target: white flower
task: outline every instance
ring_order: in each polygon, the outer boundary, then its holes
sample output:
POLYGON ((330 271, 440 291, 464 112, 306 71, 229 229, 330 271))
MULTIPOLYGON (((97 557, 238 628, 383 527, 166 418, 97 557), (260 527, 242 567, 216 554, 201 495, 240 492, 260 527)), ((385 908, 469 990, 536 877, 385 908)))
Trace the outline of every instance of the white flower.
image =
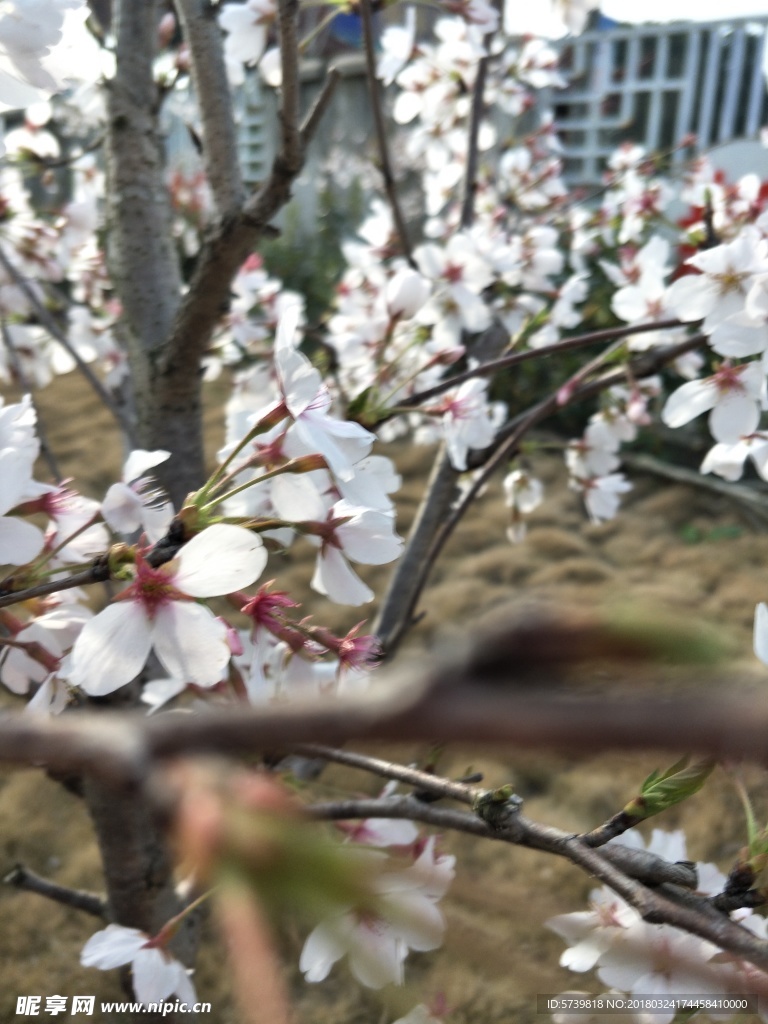
POLYGON ((139 529, 143 529, 150 543, 156 543, 165 535, 173 517, 173 508, 170 502, 161 500, 149 487, 146 480, 141 479, 147 472, 170 457, 170 452, 163 450, 149 451, 138 449, 131 452, 124 466, 122 482, 111 485, 101 506, 102 514, 105 520, 113 530, 129 535, 139 529))
POLYGON ((709 421, 710 431, 717 442, 732 443, 755 432, 760 418, 759 401, 764 378, 764 371, 759 361, 734 367, 724 364, 712 377, 687 382, 670 395, 662 411, 661 417, 665 424, 674 428, 680 427, 704 412, 711 410, 709 421))
POLYGON ((24 565, 38 554, 43 546, 44 536, 37 527, 16 516, 9 516, 5 514, 21 501, 31 482, 31 465, 26 453, 13 448, 0 449, 0 564, 24 565))
POLYGON ((599 0, 551 0, 547 3, 540 2, 523 4, 515 0, 505 0, 504 9, 504 30, 508 35, 517 36, 531 35, 558 38, 568 33, 579 34, 584 30, 589 12, 599 6, 599 0))
POLYGON ((192 1004, 197 1001, 195 990, 186 968, 162 948, 150 946, 151 938, 140 930, 110 923, 107 928, 94 934, 83 948, 80 959, 81 965, 107 970, 130 964, 132 969, 134 992, 137 1000, 143 1004, 160 1003, 174 995, 183 1001, 192 1004))
POLYGON ((322 544, 311 583, 312 588, 338 603, 356 606, 373 599, 374 593, 359 578, 348 564, 347 559, 363 564, 377 565, 389 563, 399 557, 404 542, 394 531, 392 515, 369 508, 357 507, 342 499, 333 506, 328 515, 329 537, 322 544))
MULTIPOLYGON (((653 925, 638 919, 601 956, 597 973, 602 982, 622 991, 653 996, 665 999, 676 995, 694 993, 701 995, 725 994, 726 989, 716 972, 707 962, 720 951, 711 943, 692 935, 686 934, 668 925, 653 925)), ((655 1024, 669 1024, 675 1016, 675 1009, 664 1009, 639 1015, 638 1020, 655 1024)))
POLYGON ((330 416, 331 396, 319 373, 305 356, 295 348, 295 338, 300 312, 298 304, 287 307, 280 320, 275 341, 275 362, 279 383, 287 413, 294 420, 288 435, 298 442, 304 453, 320 453, 334 474, 342 480, 350 480, 354 473, 353 465, 368 454, 376 437, 357 423, 338 420, 330 416))
POLYGON ((754 226, 749 226, 733 241, 714 247, 692 257, 686 262, 703 272, 697 275, 686 275, 671 284, 666 295, 666 305, 681 319, 686 321, 704 319, 704 330, 710 332, 729 317, 745 312, 747 296, 757 277, 768 272, 768 243, 754 226))
POLYGON ((496 410, 487 400, 488 381, 477 378, 471 378, 460 386, 454 396, 446 401, 442 422, 447 448, 451 463, 456 470, 463 471, 467 468, 466 460, 469 449, 479 450, 488 447, 495 437, 498 426, 496 410))
POLYGON ((573 490, 582 491, 588 513, 592 522, 597 524, 615 517, 620 503, 620 494, 630 491, 632 486, 621 473, 612 473, 605 476, 588 478, 572 478, 570 485, 573 490))
POLYGON ((391 85, 397 75, 407 63, 414 50, 416 35, 416 7, 409 6, 406 10, 406 16, 405 25, 388 25, 381 34, 380 43, 380 54, 378 58, 376 74, 382 81, 384 85, 391 85))
POLYGON ((252 66, 258 62, 265 50, 269 28, 276 15, 277 9, 274 0, 246 0, 246 3, 228 3, 221 6, 218 15, 219 24, 227 34, 224 45, 224 52, 229 80, 234 85, 240 85, 244 82, 243 65, 252 66))
POLYGON ((738 439, 735 443, 718 443, 711 448, 705 457, 700 468, 701 473, 713 473, 729 481, 739 480, 743 474, 745 460, 750 456, 758 473, 764 480, 768 480, 768 437, 760 433, 738 439))
POLYGON ((86 624, 73 647, 69 681, 94 696, 102 696, 129 682, 141 671, 152 647, 170 676, 204 686, 211 686, 221 679, 230 657, 226 626, 210 610, 191 599, 226 594, 252 583, 263 571, 267 556, 259 537, 240 527, 217 523, 197 535, 184 546, 176 559, 156 569, 139 556, 136 565, 137 578, 118 599, 86 624))
POLYGON ((512 509, 511 523, 507 530, 507 536, 512 543, 518 543, 524 539, 526 531, 526 525, 523 517, 537 509, 543 500, 544 491, 542 482, 522 470, 513 470, 504 479, 502 484, 505 496, 505 504, 512 509))
POLYGON ((434 837, 429 837, 421 854, 412 866, 402 871, 382 871, 375 883, 378 902, 378 912, 348 910, 319 925, 307 938, 300 959, 300 968, 309 982, 323 981, 336 961, 348 954, 351 972, 363 984, 377 989, 389 983, 402 984, 404 961, 410 949, 425 951, 437 948, 441 944, 445 926, 444 919, 435 904, 444 894, 454 874, 455 857, 449 856, 435 857, 434 837))
POLYGON ((639 914, 608 888, 604 887, 593 891, 590 895, 590 910, 556 916, 546 922, 546 926, 565 940, 569 945, 560 958, 560 965, 578 973, 590 971, 622 932, 641 919, 639 914))

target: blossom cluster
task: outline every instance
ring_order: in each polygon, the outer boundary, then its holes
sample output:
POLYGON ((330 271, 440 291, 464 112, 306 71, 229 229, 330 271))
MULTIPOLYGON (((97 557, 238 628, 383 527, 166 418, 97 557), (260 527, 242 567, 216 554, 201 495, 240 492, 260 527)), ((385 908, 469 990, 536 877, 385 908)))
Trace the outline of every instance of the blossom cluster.
MULTIPOLYGON (((768 432, 760 428, 768 402, 768 213, 761 183, 752 173, 725 184, 705 158, 689 167, 680 196, 690 211, 674 231, 667 216, 677 195, 639 146, 624 145, 607 164, 605 189, 592 206, 572 202, 562 178, 562 151, 549 115, 531 113, 535 91, 565 83, 550 41, 526 36, 520 4, 506 3, 502 19, 486 0, 463 0, 437 21, 431 39, 417 38, 414 13, 382 32, 377 74, 389 91, 404 164, 421 172, 424 220, 418 243, 409 248, 390 206, 374 198, 356 234, 342 245, 345 265, 326 319, 308 331, 303 298, 285 288, 255 253, 244 261, 204 358, 206 379, 231 374, 234 386, 226 411, 226 438, 212 476, 177 509, 151 477, 172 453, 136 448, 127 457, 122 477, 97 501, 34 477, 39 446, 31 397, 0 407, 0 547, 3 643, 0 681, 33 709, 60 713, 71 699, 102 697, 132 684, 153 713, 180 697, 198 715, 214 704, 264 704, 307 692, 328 697, 364 686, 380 654, 378 640, 355 626, 342 636, 295 614, 296 601, 262 576, 292 544, 304 541, 317 549, 311 587, 332 602, 357 608, 375 597, 356 567, 393 563, 403 551, 392 500, 401 483, 394 462, 373 447, 400 437, 443 445, 457 476, 481 472, 486 453, 509 436, 530 407, 510 407, 503 368, 508 357, 547 359, 564 351, 599 305, 628 330, 613 345, 550 388, 555 413, 591 388, 601 396, 585 415, 584 433, 562 445, 567 476, 595 524, 613 518, 631 485, 621 471, 621 451, 657 413, 668 428, 680 428, 705 413, 712 441, 701 471, 737 481, 749 458, 768 481, 768 432), (89 565, 118 586, 112 600, 96 613, 68 578, 89 565), (668 376, 633 372, 631 360, 692 342, 671 364, 683 383, 667 394, 668 376), (510 132, 484 117, 472 136, 473 92, 484 82, 483 106, 503 112, 510 132), (479 158, 477 181, 464 183, 469 156, 479 158), (601 387, 601 373, 623 367, 620 381, 601 387), (322 370, 308 355, 318 339, 326 356, 322 370), (33 587, 34 596, 9 610, 10 598, 33 587), (472 217, 463 212, 468 189, 475 195, 472 217)), ((56 51, 88 12, 83 0, 44 0, 0 11, 0 106, 25 109, 25 124, 6 137, 7 162, 0 171, 0 379, 33 390, 77 365, 90 367, 105 390, 119 396, 128 372, 119 298, 102 248, 104 174, 94 157, 82 154, 71 166, 71 191, 50 214, 39 212, 24 176, 25 161, 56 162, 65 143, 100 129, 106 115, 98 77, 110 75, 108 60, 89 73, 56 51), (47 101, 65 86, 69 91, 55 107, 47 101)), ((307 981, 320 981, 345 954, 355 977, 372 987, 401 982, 407 952, 437 948, 445 926, 437 905, 453 874, 453 860, 407 824, 366 821, 355 832, 356 854, 379 864, 377 912, 346 905, 309 935, 300 962, 307 981)), ((625 991, 663 991, 652 962, 658 944, 683 973, 674 983, 730 991, 747 976, 743 963, 716 964, 714 946, 643 921, 616 897, 598 890, 587 915, 556 918, 552 925, 571 945, 563 964, 581 972, 596 967, 601 981, 625 991)), ((155 938, 113 923, 86 944, 82 963, 107 968, 130 963, 139 1000, 193 995, 188 973, 155 938)), ((266 81, 277 82, 273 0, 218 5, 227 73, 236 85, 257 62, 266 81)), ((195 258, 214 213, 209 182, 195 158, 169 168, 168 186, 181 262, 195 258)), ((527 521, 544 500, 534 444, 503 475, 511 542, 523 541, 527 521)), ((159 26, 155 77, 169 109, 185 119, 189 101, 188 62, 172 22, 159 26)), ((594 2, 562 2, 545 5, 561 30, 580 31, 594 2)), ((768 664, 768 605, 758 606, 754 650, 768 664)), ((742 923, 764 937, 765 921, 752 913, 742 923)), ((404 1020, 430 1020, 418 1008, 404 1020)))
MULTIPOLYGON (((676 1014, 671 1001, 674 996, 727 996, 751 991, 760 973, 750 964, 735 958, 724 958, 717 947, 708 941, 665 924, 652 924, 644 921, 638 911, 605 886, 591 892, 589 910, 560 915, 547 921, 547 925, 569 945, 560 958, 560 965, 578 974, 595 970, 601 983, 617 994, 658 997, 660 1009, 628 1015, 641 1023, 670 1024, 676 1014)), ((682 831, 668 833, 655 829, 646 851, 673 863, 687 860, 685 836, 682 831)), ((725 889, 726 878, 713 864, 697 863, 698 894, 714 897, 725 889)), ((765 939, 768 919, 749 910, 738 910, 731 915, 754 935, 765 939)), ((635 849, 646 849, 644 842, 634 829, 611 841, 635 849)), ((565 1024, 576 1018, 566 1012, 553 1015, 557 1024, 565 1024)), ((716 1019, 726 1019, 738 1012, 723 1010, 716 1019)), ((767 1012, 761 1001, 761 1018, 765 1021, 767 1012)))

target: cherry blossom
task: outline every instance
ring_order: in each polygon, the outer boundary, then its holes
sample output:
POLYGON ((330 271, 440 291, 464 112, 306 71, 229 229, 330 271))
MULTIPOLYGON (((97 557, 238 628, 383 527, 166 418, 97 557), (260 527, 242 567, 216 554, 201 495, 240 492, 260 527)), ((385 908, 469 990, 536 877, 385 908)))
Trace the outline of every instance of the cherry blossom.
POLYGON ((217 16, 219 23, 226 33, 224 49, 228 75, 231 85, 242 85, 244 81, 243 65, 254 66, 262 56, 266 47, 269 28, 277 13, 277 7, 273 0, 247 0, 243 3, 226 3, 221 6, 217 16))
POLYGON ((768 243, 754 227, 748 227, 733 241, 720 245, 691 257, 687 262, 703 273, 681 277, 668 288, 666 299, 667 306, 682 320, 704 320, 704 329, 710 332, 729 317, 745 312, 747 296, 758 276, 768 274, 768 243))
POLYGON ((173 507, 163 496, 153 491, 144 474, 169 458, 170 453, 164 450, 148 451, 139 449, 131 452, 124 465, 122 482, 110 485, 101 507, 104 520, 115 530, 128 535, 142 528, 151 543, 156 543, 165 535, 173 517, 173 507))
POLYGON ((299 309, 295 304, 288 307, 281 318, 275 342, 276 370, 287 413, 294 420, 289 432, 307 453, 320 452, 334 474, 343 480, 352 478, 353 464, 368 455, 375 436, 356 423, 339 420, 329 415, 332 400, 327 387, 322 383, 320 374, 295 346, 295 335, 298 327, 299 309))
POLYGON ((729 481, 737 481, 743 476, 745 460, 751 458, 758 473, 764 480, 768 480, 768 436, 757 433, 740 439, 732 443, 718 443, 709 450, 700 467, 702 473, 713 473, 729 481))
POLYGON ((30 474, 31 468, 27 455, 16 448, 9 448, 0 449, 0 564, 22 565, 34 558, 43 547, 44 537, 39 528, 16 516, 7 515, 25 496, 32 483, 30 474))
POLYGON ((226 627, 205 607, 193 599, 229 593, 253 582, 263 571, 267 556, 259 537, 240 527, 218 524, 208 528, 188 542, 173 561, 154 569, 141 555, 137 556, 135 581, 115 601, 87 623, 74 645, 69 681, 92 695, 105 695, 128 683, 140 672, 153 646, 161 663, 171 676, 204 686, 215 684, 222 676, 230 656, 226 627))
POLYGON ((384 861, 380 860, 381 871, 374 884, 378 905, 377 911, 347 909, 337 916, 317 926, 306 940, 300 959, 300 968, 309 982, 323 981, 335 962, 347 954, 351 971, 360 982, 368 987, 379 988, 389 983, 403 984, 403 963, 409 950, 426 951, 437 948, 441 944, 445 923, 436 905, 453 878, 455 858, 447 855, 435 856, 435 838, 430 836, 419 856, 410 867, 400 871, 386 869, 384 861))
POLYGON ((670 395, 662 411, 661 418, 669 427, 679 427, 710 409, 709 426, 715 441, 734 444, 740 437, 752 434, 758 426, 760 416, 759 401, 764 375, 761 365, 755 362, 734 366, 724 363, 713 376, 706 379, 687 382, 670 395))
POLYGON ((470 449, 478 450, 488 447, 492 442, 500 424, 496 409, 487 402, 488 381, 478 378, 472 378, 461 385, 453 397, 446 400, 442 407, 444 413, 442 422, 448 453, 455 470, 464 471, 467 467, 467 456, 470 449))
POLYGON ((196 993, 187 969, 143 932, 117 924, 109 924, 106 928, 92 935, 82 950, 80 961, 83 966, 108 970, 127 965, 131 965, 133 989, 137 1000, 143 1004, 160 1003, 174 995, 190 1005, 197 1002, 196 993))
POLYGON ((583 478, 575 477, 571 479, 570 485, 573 490, 582 492, 586 508, 592 522, 596 524, 614 518, 618 510, 621 494, 630 491, 633 485, 620 473, 611 473, 605 476, 600 476, 583 478))
POLYGON ((537 509, 543 500, 544 491, 542 482, 519 468, 506 475, 502 483, 505 496, 505 504, 512 510, 511 523, 507 530, 508 539, 515 544, 525 539, 526 525, 523 517, 537 509))

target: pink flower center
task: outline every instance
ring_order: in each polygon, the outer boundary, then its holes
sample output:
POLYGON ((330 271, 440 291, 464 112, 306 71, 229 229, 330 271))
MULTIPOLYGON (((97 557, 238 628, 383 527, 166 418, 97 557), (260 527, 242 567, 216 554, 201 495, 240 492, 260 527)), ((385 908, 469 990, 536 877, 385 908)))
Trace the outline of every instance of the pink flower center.
POLYGON ((157 568, 151 566, 139 555, 136 562, 136 580, 119 596, 118 600, 129 599, 141 602, 149 618, 154 619, 157 609, 175 600, 193 600, 189 596, 184 594, 171 584, 175 574, 175 568, 173 562, 157 568))
POLYGON ((746 393, 746 389, 741 374, 743 367, 737 367, 726 365, 722 365, 713 376, 713 380, 718 390, 723 394, 731 392, 746 393))

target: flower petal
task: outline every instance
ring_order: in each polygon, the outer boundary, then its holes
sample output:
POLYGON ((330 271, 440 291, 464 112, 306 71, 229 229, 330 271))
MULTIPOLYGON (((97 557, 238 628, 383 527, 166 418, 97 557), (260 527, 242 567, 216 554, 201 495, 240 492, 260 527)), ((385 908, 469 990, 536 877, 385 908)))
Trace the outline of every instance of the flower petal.
POLYGON ((227 594, 252 583, 260 576, 267 562, 267 553, 259 536, 241 527, 227 524, 214 524, 195 536, 182 549, 178 557, 179 566, 172 583, 181 591, 194 597, 207 597, 227 594))
POLYGON ((202 686, 212 686, 222 678, 231 655, 225 625, 215 617, 207 607, 192 602, 172 601, 157 610, 152 627, 152 634, 156 654, 169 675, 183 681, 196 683, 202 686))
POLYGON ((93 696, 103 696, 130 682, 143 668, 151 648, 151 634, 148 619, 141 604, 133 599, 111 604, 87 623, 77 639, 72 651, 72 667, 68 680, 93 696))
POLYGON ((94 934, 86 943, 81 953, 80 961, 83 966, 99 968, 105 970, 112 969, 131 962, 139 949, 148 942, 148 936, 136 929, 110 923, 105 929, 94 934))

